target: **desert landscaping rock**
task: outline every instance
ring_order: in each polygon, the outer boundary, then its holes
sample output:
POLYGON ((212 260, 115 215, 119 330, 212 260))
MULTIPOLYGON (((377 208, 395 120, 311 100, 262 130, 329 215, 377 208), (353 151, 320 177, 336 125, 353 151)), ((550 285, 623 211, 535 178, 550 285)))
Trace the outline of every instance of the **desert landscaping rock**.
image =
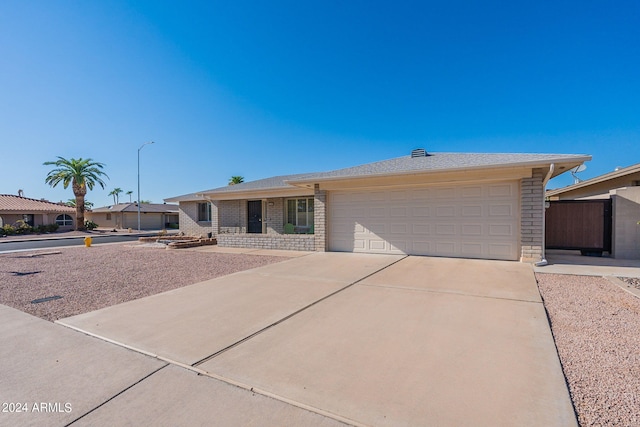
POLYGON ((620 277, 621 280, 627 284, 634 287, 638 289, 640 289, 640 279, 636 278, 634 278, 620 277))
POLYGON ((89 248, 82 247, 64 248, 53 253, 44 251, 22 252, 0 255, 0 304, 4 304, 47 320, 53 321, 200 282, 209 279, 281 261, 288 258, 242 254, 232 254, 197 252, 169 251, 162 249, 119 244, 94 246, 89 248), (62 298, 37 304, 30 302, 53 296, 62 296, 62 298))
POLYGON ((549 316, 553 334, 575 408, 581 426, 640 426, 640 299, 633 296, 601 277, 575 276, 551 274, 536 274, 540 291, 549 316))

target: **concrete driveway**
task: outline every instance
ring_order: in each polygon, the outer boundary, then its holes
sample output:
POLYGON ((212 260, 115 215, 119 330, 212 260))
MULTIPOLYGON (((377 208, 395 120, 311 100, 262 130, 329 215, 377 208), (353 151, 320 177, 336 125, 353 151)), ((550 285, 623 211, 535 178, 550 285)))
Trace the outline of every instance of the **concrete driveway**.
MULTIPOLYGON (((323 426, 338 422, 356 425, 533 425, 558 426, 577 425, 531 265, 510 262, 334 253, 318 253, 256 269, 59 321, 58 323, 164 360, 171 364, 93 411, 82 421, 95 424, 118 421, 116 414, 126 413, 128 422, 146 424, 145 409, 149 411, 178 390, 190 393, 215 383, 218 389, 232 387, 238 399, 261 398, 271 419, 282 410, 284 423, 294 408, 310 417, 304 422, 323 426), (176 386, 170 386, 179 366, 217 380, 206 386, 177 381, 176 386)), ((215 398, 196 393, 201 402, 215 398)), ((226 406, 237 411, 244 406, 226 406)))

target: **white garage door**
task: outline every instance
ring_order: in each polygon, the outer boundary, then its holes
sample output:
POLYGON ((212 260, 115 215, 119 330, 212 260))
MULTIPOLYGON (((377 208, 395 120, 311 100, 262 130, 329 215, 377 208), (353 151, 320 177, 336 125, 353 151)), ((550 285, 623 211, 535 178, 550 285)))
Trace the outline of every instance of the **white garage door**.
MULTIPOLYGON (((162 214, 153 214, 141 213, 140 218, 140 226, 141 230, 159 230, 165 227, 162 223, 162 214)), ((125 216, 125 223, 124 228, 128 228, 137 229, 138 225, 138 218, 137 214, 129 214, 125 216)))
POLYGON ((407 254, 492 259, 515 260, 519 259, 519 183, 515 181, 485 184, 457 186, 436 186, 408 189, 353 191, 333 191, 329 193, 329 250, 336 251, 407 254))

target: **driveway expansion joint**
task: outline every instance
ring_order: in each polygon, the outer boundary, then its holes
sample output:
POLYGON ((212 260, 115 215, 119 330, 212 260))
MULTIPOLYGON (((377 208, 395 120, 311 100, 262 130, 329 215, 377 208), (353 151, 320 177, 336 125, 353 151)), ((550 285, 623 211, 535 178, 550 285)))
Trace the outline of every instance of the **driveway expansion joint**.
POLYGON ((407 258, 409 256, 407 255, 387 265, 333 292, 305 306, 267 326, 220 350, 192 364, 191 366, 195 367, 209 361, 231 349, 236 347, 241 344, 284 322, 289 319, 306 310, 353 286, 370 277, 386 269, 407 258))
POLYGON ((199 375, 223 382, 229 385, 254 393, 297 407, 301 409, 327 417, 348 425, 358 427, 368 427, 368 424, 363 424, 357 421, 311 405, 305 404, 289 398, 270 392, 266 390, 237 381, 231 379, 217 374, 200 369, 196 367, 186 367, 199 375))
POLYGON ((378 288, 393 289, 398 289, 410 291, 430 293, 439 294, 456 295, 460 296, 490 299, 510 301, 517 302, 532 303, 537 304, 542 304, 542 301, 537 301, 515 298, 511 298, 487 295, 483 295, 473 294, 461 292, 441 290, 424 289, 420 288, 399 286, 391 285, 369 284, 365 283, 359 283, 358 286, 374 287, 378 288))
POLYGON ((158 368, 151 372, 132 384, 128 386, 119 392, 115 394, 106 400, 65 425, 67 427, 75 423, 83 418, 88 415, 92 413, 116 398, 124 393, 147 379, 161 370, 165 368, 171 364, 165 363, 164 365, 158 368))

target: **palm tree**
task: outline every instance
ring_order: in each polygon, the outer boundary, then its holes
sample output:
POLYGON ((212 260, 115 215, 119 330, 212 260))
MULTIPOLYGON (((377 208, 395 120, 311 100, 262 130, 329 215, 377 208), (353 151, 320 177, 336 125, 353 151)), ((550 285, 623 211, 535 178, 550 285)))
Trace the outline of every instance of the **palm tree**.
POLYGON ((240 176, 232 176, 229 181, 229 185, 234 185, 239 184, 244 182, 244 177, 240 176))
MULTIPOLYGON (((92 209, 93 205, 94 206, 93 202, 91 202, 87 200, 85 200, 85 211, 88 210, 92 209)), ((76 200, 74 199, 69 199, 65 204, 68 206, 72 207, 76 207, 76 200)))
POLYGON ((67 159, 58 156, 58 161, 45 162, 44 165, 53 165, 57 167, 50 171, 45 179, 46 183, 55 188, 61 182, 66 190, 71 183, 73 192, 75 196, 76 218, 75 230, 84 230, 85 197, 88 189, 92 190, 95 185, 99 184, 104 190, 105 184, 101 177, 103 176, 108 177, 102 170, 104 164, 88 159, 67 159))
POLYGON ((128 195, 130 199, 130 203, 132 203, 132 196, 133 192, 134 191, 130 190, 126 192, 126 195, 128 195))
POLYGON ((120 195, 123 191, 121 188, 117 187, 109 193, 107 194, 114 197, 114 204, 118 204, 119 202, 119 193, 120 195))

